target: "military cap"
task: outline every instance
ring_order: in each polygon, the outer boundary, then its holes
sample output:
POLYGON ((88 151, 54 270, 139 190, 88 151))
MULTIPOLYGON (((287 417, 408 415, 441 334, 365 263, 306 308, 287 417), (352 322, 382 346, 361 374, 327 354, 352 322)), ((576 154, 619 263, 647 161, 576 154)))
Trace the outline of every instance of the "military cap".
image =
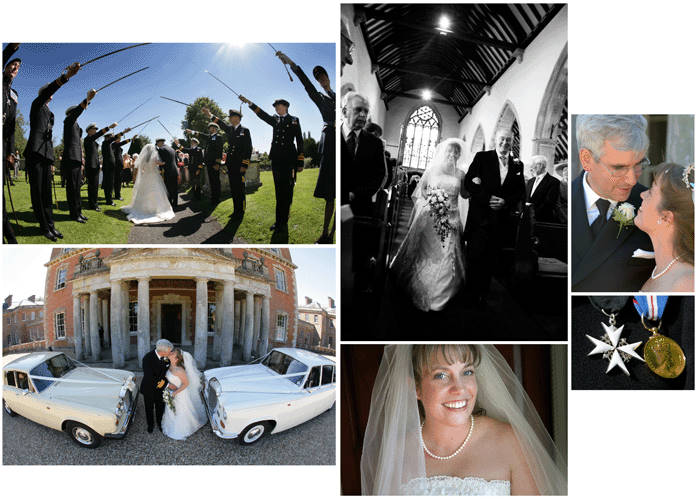
POLYGON ((155 142, 157 143, 163 141, 161 142, 165 142, 167 140, 163 138, 157 138, 155 142))
POLYGON ((14 62, 19 62, 21 64, 22 62, 20 58, 14 58, 10 60, 9 60, 5 66, 6 67, 14 62))
POLYGON ((220 128, 218 124, 214 122, 210 122, 208 125, 208 127, 215 127, 218 131, 220 128))
POLYGON ((66 109, 65 114, 67 115, 78 107, 79 106, 73 105, 66 109))
POLYGON ((314 78, 318 79, 320 75, 324 75, 328 76, 328 75, 325 69, 321 66, 315 66, 312 71, 314 78))
POLYGON ((229 112, 229 117, 233 116, 237 116, 240 118, 244 117, 243 116, 241 112, 234 109, 229 109, 228 114, 229 112))
POLYGON ((277 106, 278 104, 282 104, 289 108, 290 104, 287 100, 283 99, 278 99, 273 102, 273 106, 277 106))
POLYGON ((194 143, 199 144, 199 140, 197 138, 193 137, 190 140, 191 143, 194 143))
POLYGON ((94 129, 98 129, 98 127, 96 123, 91 123, 87 126, 86 131, 87 131, 94 128, 94 129))

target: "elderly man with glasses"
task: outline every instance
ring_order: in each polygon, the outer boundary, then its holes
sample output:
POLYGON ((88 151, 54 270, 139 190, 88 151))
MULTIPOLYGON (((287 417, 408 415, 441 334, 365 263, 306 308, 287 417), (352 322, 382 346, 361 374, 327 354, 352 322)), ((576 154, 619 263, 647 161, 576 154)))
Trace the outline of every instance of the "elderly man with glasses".
POLYGON ((572 182, 572 291, 602 292, 613 291, 638 291, 649 275, 654 263, 650 240, 647 235, 625 220, 633 217, 641 202, 640 193, 647 188, 638 183, 643 167, 649 163, 646 157, 649 144, 646 119, 640 115, 579 115, 576 120, 576 130, 579 158, 584 171, 572 182))

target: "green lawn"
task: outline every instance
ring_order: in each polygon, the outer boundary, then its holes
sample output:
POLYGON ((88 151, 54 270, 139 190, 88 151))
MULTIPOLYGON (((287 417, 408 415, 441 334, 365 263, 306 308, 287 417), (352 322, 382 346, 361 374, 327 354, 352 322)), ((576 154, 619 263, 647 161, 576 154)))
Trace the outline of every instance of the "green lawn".
MULTIPOLYGON (((294 191, 294 198, 291 208, 289 224, 289 242, 293 244, 313 244, 321 234, 325 205, 325 200, 313 196, 319 172, 318 168, 305 170, 298 174, 297 182, 294 191)), ((271 171, 262 171, 261 176, 262 186, 255 192, 246 196, 246 210, 244 219, 236 235, 251 243, 268 244, 272 233, 269 228, 275 221, 275 201, 274 184, 271 171)), ((233 210, 233 205, 230 197, 222 201, 212 213, 222 226, 226 225, 233 210)))
MULTIPOLYGON (((20 226, 19 229, 16 225, 14 216, 9 212, 10 218, 18 243, 23 244, 119 244, 126 243, 132 225, 118 207, 130 203, 132 188, 122 188, 121 194, 125 201, 115 200, 117 206, 104 206, 103 190, 99 189, 98 200, 101 212, 90 210, 87 206, 87 186, 83 185, 81 192, 83 200, 83 214, 89 218, 88 223, 82 224, 70 220, 65 189, 60 187, 60 177, 56 175, 55 180, 58 208, 54 204, 54 220, 56 228, 64 235, 64 239, 60 240, 56 243, 52 243, 42 236, 31 207, 29 184, 24 182, 23 175, 17 180, 12 188, 12 198, 20 226)), ((6 202, 7 211, 10 211, 9 198, 6 202)), ((7 187, 3 193, 6 197, 7 187)))
MULTIPOLYGON (((54 219, 56 228, 64 234, 64 239, 52 244, 126 244, 132 225, 118 207, 128 204, 131 200, 132 188, 122 188, 121 193, 124 201, 115 200, 117 207, 104 206, 103 190, 99 190, 98 196, 101 212, 96 212, 87 208, 87 186, 82 186, 83 212, 89 219, 85 225, 70 220, 66 200, 65 188, 60 188, 60 178, 57 174, 55 178, 58 207, 54 206, 54 219)), ((309 169, 300 173, 296 184, 289 223, 289 242, 293 244, 313 244, 321 233, 325 201, 313 196, 319 169, 309 169)), ((275 215, 274 185, 271 172, 261 172, 262 187, 246 197, 247 205, 245 217, 236 235, 252 244, 268 244, 272 233, 268 229, 274 223, 275 215)), ((42 236, 31 208, 29 186, 21 177, 12 188, 12 198, 20 226, 16 226, 14 215, 10 217, 19 244, 51 244, 49 240, 42 236)), ((227 196, 211 213, 223 227, 228 223, 233 207, 231 199, 227 196)), ((206 200, 193 208, 210 209, 206 200)), ((10 209, 9 199, 7 205, 8 213, 10 209)))

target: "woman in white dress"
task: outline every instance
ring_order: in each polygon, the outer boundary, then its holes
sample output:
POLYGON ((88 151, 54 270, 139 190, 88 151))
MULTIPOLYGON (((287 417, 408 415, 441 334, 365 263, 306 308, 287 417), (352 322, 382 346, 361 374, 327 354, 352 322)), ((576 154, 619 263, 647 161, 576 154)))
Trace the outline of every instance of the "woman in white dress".
POLYGON ((362 493, 366 495, 566 495, 566 466, 526 393, 502 356, 490 345, 454 345, 391 345, 386 347, 373 390, 361 461, 362 493))
POLYGON ((195 432, 207 422, 206 410, 199 394, 200 383, 200 374, 190 354, 179 349, 173 349, 168 356, 171 363, 166 375, 169 384, 167 389, 172 390, 174 412, 167 403, 162 421, 162 432, 168 437, 177 440, 184 440, 195 432))
POLYGON ((464 142, 458 139, 448 139, 438 144, 430 167, 426 169, 413 193, 414 205, 406 235, 390 265, 391 273, 398 287, 410 297, 414 305, 422 311, 442 310, 464 285, 465 271, 462 244, 462 225, 459 214, 458 201, 465 168, 461 165, 466 150, 464 142), (435 207, 431 208, 430 199, 436 194, 442 198, 443 211, 438 216, 435 207), (440 228, 436 229, 437 215, 441 220, 440 228))
POLYGON ((641 193, 642 203, 637 212, 634 222, 637 227, 648 234, 653 244, 656 265, 650 277, 641 288, 641 292, 694 292, 694 165, 685 167, 674 163, 664 163, 655 168, 652 184, 650 189, 641 193))
POLYGON ((170 220, 176 216, 169 201, 167 190, 158 166, 159 156, 156 147, 152 144, 147 144, 142 150, 134 164, 137 172, 130 204, 121 208, 127 215, 128 220, 136 224, 142 224, 155 223, 170 220))

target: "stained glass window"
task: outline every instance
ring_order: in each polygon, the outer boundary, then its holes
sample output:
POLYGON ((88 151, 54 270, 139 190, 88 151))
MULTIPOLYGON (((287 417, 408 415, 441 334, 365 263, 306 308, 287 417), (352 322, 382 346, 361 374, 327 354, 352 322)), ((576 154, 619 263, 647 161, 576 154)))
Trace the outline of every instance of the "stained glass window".
POLYGON ((439 136, 439 124, 437 115, 430 106, 424 105, 419 108, 412 113, 408 121, 405 131, 405 141, 402 165, 413 168, 425 169, 432 159, 439 136))

